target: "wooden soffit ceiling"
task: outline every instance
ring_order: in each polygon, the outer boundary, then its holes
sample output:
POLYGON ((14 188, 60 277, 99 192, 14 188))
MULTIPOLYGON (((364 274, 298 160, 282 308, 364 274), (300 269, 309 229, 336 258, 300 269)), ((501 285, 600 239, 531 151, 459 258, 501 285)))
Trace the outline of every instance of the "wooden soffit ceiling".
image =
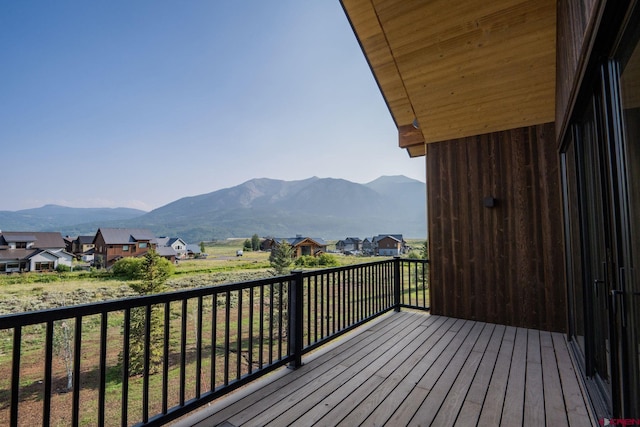
POLYGON ((555 99, 556 1, 550 0, 342 0, 343 6, 390 110, 399 132, 400 147, 406 148, 411 156, 425 155, 426 144, 554 121, 555 99))

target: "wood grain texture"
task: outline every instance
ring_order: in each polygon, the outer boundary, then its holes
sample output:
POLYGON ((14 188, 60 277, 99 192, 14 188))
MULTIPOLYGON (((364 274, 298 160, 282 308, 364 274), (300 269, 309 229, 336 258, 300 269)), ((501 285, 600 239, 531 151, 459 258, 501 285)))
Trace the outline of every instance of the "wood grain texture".
MULTIPOLYGON (((434 0, 430 1, 406 0, 341 0, 344 8, 398 128, 410 125, 417 117, 424 142, 429 143, 553 121, 555 116, 556 18, 556 2, 552 0, 510 0, 490 1, 434 0)), ((424 148, 419 146, 408 149, 412 156, 424 154, 424 148)))
POLYGON ((304 360, 303 367, 260 380, 253 389, 233 394, 216 402, 196 416, 179 423, 179 427, 220 425, 225 422, 238 426, 290 425, 339 426, 370 425, 447 426, 546 425, 575 425, 585 426, 597 424, 591 412, 568 352, 566 340, 561 334, 409 312, 392 313, 379 322, 377 329, 367 328, 348 339, 340 339, 332 349, 304 360), (355 362, 347 369, 334 371, 352 358, 355 362), (385 348, 378 352, 381 342, 385 348))
POLYGON ((595 27, 598 11, 604 2, 600 0, 557 0, 557 40, 556 103, 556 129, 558 141, 562 141, 562 135, 565 131, 586 66, 590 48, 595 36, 595 27))
POLYGON ((554 331, 566 331, 566 320, 561 201, 559 186, 559 167, 555 144, 553 124, 522 128, 428 145, 427 170, 431 276, 431 309, 434 314, 554 331), (483 207, 485 197, 494 197, 497 205, 492 208, 483 207))

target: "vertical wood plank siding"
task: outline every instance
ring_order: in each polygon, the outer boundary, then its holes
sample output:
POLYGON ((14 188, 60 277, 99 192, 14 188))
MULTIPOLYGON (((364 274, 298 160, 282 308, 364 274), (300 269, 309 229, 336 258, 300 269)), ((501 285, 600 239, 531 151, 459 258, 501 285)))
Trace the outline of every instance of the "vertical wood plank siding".
POLYGON ((557 66, 556 79, 556 120, 558 141, 562 140, 562 135, 565 130, 565 125, 568 121, 572 105, 577 95, 576 91, 585 68, 591 41, 593 37, 597 13, 603 1, 599 0, 557 0, 557 37, 556 62, 557 66))
POLYGON ((554 123, 540 125, 431 144, 427 148, 427 171, 431 273, 431 309, 434 314, 553 331, 566 331, 566 323, 561 198, 559 186, 559 165, 555 142, 554 123), (484 208, 483 199, 490 196, 497 198, 496 207, 484 208))

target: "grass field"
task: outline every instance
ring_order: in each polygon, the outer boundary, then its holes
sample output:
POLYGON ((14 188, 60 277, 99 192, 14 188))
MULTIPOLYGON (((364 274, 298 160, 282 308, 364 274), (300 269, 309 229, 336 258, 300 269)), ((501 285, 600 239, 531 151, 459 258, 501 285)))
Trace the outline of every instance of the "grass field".
MULTIPOLYGON (((123 297, 134 294, 127 281, 116 279, 105 273, 78 272, 78 273, 0 276, 0 313, 30 310, 123 297)), ((235 282, 271 276, 267 252, 244 252, 243 257, 236 256, 236 251, 242 247, 244 239, 220 241, 206 247, 208 257, 204 259, 181 261, 177 264, 175 273, 168 282, 170 290, 235 282)), ((42 389, 45 325, 34 325, 23 330, 23 346, 21 361, 20 425, 42 424, 42 389)), ((97 362, 99 349, 98 334, 100 319, 97 315, 83 319, 82 335, 81 392, 81 425, 95 425, 97 421, 98 391, 98 373, 97 362)), ((118 354, 122 341, 123 312, 115 312, 108 315, 107 386, 105 399, 107 419, 116 422, 121 406, 122 383, 118 362, 118 354)), ((180 303, 171 305, 170 360, 179 359, 180 318, 187 317, 187 399, 194 397, 195 371, 194 350, 197 341, 195 337, 196 301, 190 301, 186 313, 181 313, 180 303)), ((65 369, 61 358, 56 356, 53 363, 54 385, 52 396, 52 425, 68 425, 72 393, 65 392, 65 369)), ((0 426, 8 421, 12 336, 11 331, 0 331, 0 426)), ((219 387, 224 369, 224 355, 218 345, 203 346, 202 386, 206 390, 209 386, 212 369, 217 372, 215 382, 219 387)), ((131 421, 139 420, 141 415, 141 378, 134 376, 130 380, 128 407, 131 421)), ((159 394, 161 375, 153 375, 150 380, 152 393, 150 407, 152 412, 159 410, 160 400, 159 394)), ((211 316, 213 305, 210 300, 203 308, 205 337, 212 334, 211 316)), ((336 255, 342 265, 379 260, 383 258, 343 256, 336 255)), ((218 343, 224 342, 224 319, 221 308, 216 314, 217 321, 216 334, 218 343)), ((169 374, 170 391, 178 391, 178 365, 172 362, 169 374)), ((231 355, 231 364, 237 363, 245 374, 248 368, 247 360, 236 353, 231 355)), ((248 331, 244 325, 240 334, 243 349, 247 349, 248 331)), ((174 392, 170 397, 170 406, 177 403, 178 396, 174 392)), ((237 307, 233 306, 230 319, 237 319, 237 307)), ((233 332, 237 327, 236 320, 231 320, 229 326, 233 332)), ((256 331, 259 317, 253 321, 256 331)), ((230 349, 236 348, 236 344, 231 342, 230 349)), ((412 246, 420 247, 417 240, 412 246)), ((245 306, 244 317, 249 310, 245 306)), ((249 300, 245 296, 243 305, 249 300)))
MULTIPOLYGON (((67 273, 36 273, 16 275, 0 275, 0 315, 28 311, 127 297, 135 294, 129 286, 130 282, 113 277, 102 269, 94 272, 83 271, 67 273)), ((205 245, 205 252, 209 255, 202 259, 178 261, 174 274, 167 282, 168 290, 174 290, 257 279, 270 275, 269 252, 244 251, 243 256, 236 256, 236 251, 242 248, 245 239, 227 239, 205 245)), ((381 258, 336 255, 340 265, 348 265, 376 260, 381 258)), ((409 240, 408 245, 419 249, 422 240, 409 240)), ((329 242, 328 248, 335 248, 335 242, 329 242)))

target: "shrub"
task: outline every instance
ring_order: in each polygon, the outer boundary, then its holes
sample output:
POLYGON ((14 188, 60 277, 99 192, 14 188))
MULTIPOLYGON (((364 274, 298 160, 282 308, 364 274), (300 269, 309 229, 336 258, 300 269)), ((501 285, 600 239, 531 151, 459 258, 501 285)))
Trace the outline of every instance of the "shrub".
POLYGON ((56 266, 56 271, 60 273, 65 272, 69 272, 71 271, 71 267, 63 264, 58 264, 57 268, 56 266))
POLYGON ((111 271, 112 274, 119 277, 132 280, 140 278, 142 271, 142 266, 145 258, 137 258, 127 257, 119 260, 112 266, 111 271))
POLYGON ((318 259, 314 257, 308 255, 305 255, 301 256, 295 260, 295 265, 299 267, 314 267, 318 265, 318 259))
POLYGON ((338 266, 339 262, 337 258, 333 255, 325 253, 323 253, 317 258, 318 262, 319 265, 328 267, 333 266, 338 266))
POLYGON ((421 254, 413 250, 412 250, 406 254, 405 258, 414 259, 422 259, 422 258, 421 254))

